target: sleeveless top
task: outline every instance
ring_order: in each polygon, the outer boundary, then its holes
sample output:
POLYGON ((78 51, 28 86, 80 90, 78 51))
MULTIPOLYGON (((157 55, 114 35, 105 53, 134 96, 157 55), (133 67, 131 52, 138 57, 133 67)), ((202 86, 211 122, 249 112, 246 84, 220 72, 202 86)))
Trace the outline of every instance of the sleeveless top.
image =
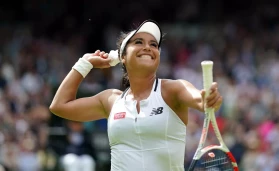
POLYGON ((186 134, 186 126, 173 110, 169 107, 163 99, 161 93, 161 79, 156 79, 153 84, 153 88, 148 98, 140 101, 140 111, 138 114, 136 107, 137 101, 125 98, 128 93, 128 89, 115 101, 108 119, 108 136, 111 149, 111 171, 184 171, 184 159, 186 140, 185 142, 186 134))

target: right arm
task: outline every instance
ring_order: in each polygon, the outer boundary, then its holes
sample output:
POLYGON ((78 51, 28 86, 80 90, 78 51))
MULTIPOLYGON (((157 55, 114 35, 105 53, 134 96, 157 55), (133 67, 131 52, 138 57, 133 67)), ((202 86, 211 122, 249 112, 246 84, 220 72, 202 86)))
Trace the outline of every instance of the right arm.
MULTIPOLYGON (((76 99, 76 96, 78 88, 83 79, 82 75, 74 69, 72 69, 65 78, 62 82, 57 91, 49 108, 52 113, 63 118, 71 120, 80 121, 89 121, 107 118, 109 114, 109 110, 113 103, 115 99, 121 92, 116 90, 106 90, 101 92, 96 95, 91 97, 87 97, 76 99)), ((107 56, 104 52, 97 51, 92 54, 86 54, 82 57, 87 60, 96 68, 106 68, 110 67, 109 63, 110 61, 107 56)))

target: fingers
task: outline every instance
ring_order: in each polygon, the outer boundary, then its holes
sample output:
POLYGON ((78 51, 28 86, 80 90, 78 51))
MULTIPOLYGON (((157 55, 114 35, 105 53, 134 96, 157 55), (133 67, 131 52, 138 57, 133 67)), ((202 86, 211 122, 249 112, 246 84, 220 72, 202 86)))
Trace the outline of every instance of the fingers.
POLYGON ((94 56, 98 56, 104 58, 104 59, 108 58, 108 53, 104 52, 105 51, 96 50, 93 54, 94 56))
POLYGON ((98 56, 99 56, 100 50, 96 50, 93 54, 93 55, 98 56))
POLYGON ((218 84, 215 82, 213 82, 211 88, 210 87, 210 92, 209 96, 205 99, 206 101, 206 107, 211 108, 215 108, 213 109, 218 110, 220 107, 222 103, 222 97, 219 92, 218 89, 218 84))
POLYGON ((108 58, 108 53, 106 53, 101 57, 105 58, 108 58))
POLYGON ((214 96, 212 99, 208 99, 207 97, 206 101, 207 100, 206 104, 208 104, 206 106, 210 108, 215 108, 220 106, 222 101, 222 97, 219 95, 214 96))
POLYGON ((103 57, 101 58, 107 58, 107 53, 106 54, 103 50, 102 52, 100 52, 98 56, 103 57), (105 57, 105 56, 106 56, 106 57, 105 57))
POLYGON ((90 53, 84 54, 83 58, 89 61, 94 67, 95 68, 108 68, 112 66, 109 64, 111 61, 111 59, 107 57, 109 56, 108 53, 107 53, 103 51, 97 50, 93 53, 90 53))
POLYGON ((218 84, 215 82, 213 82, 211 86, 210 90, 213 91, 217 89, 218 89, 218 84))
POLYGON ((205 91, 203 88, 201 91, 202 99, 206 98, 205 97, 206 92, 205 91))

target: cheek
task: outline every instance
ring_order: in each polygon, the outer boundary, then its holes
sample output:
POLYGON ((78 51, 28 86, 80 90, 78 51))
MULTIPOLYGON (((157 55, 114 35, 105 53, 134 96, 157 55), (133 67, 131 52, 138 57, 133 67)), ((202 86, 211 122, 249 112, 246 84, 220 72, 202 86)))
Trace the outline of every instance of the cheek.
POLYGON ((154 49, 154 55, 157 56, 155 57, 159 59, 160 57, 160 51, 156 49, 155 51, 154 49))
POLYGON ((136 54, 136 50, 137 52, 138 48, 134 46, 128 46, 126 50, 126 56, 132 56, 135 52, 136 54))
POLYGON ((137 50, 137 48, 133 47, 127 47, 126 52, 125 58, 124 58, 126 61, 130 59, 132 59, 133 56, 136 56, 137 50))

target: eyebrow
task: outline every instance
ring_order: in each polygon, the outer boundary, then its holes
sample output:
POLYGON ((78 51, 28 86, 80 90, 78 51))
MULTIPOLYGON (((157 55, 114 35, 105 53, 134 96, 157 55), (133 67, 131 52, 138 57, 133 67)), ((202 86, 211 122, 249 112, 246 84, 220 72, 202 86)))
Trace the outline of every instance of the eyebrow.
MULTIPOLYGON (((130 41, 133 42, 137 40, 139 40, 143 41, 143 38, 136 38, 130 41)), ((150 40, 150 42, 158 44, 157 41, 153 40, 150 40)))

